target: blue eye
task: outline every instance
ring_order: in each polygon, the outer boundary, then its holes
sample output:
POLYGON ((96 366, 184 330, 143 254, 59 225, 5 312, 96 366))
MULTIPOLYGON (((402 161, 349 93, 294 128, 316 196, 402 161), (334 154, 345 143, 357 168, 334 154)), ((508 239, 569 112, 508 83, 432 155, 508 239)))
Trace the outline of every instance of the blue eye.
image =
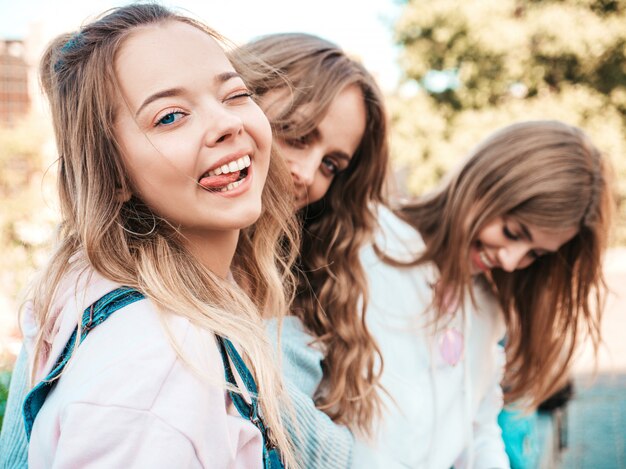
POLYGON ((158 120, 155 126, 159 126, 161 125, 165 126, 170 125, 176 122, 186 115, 184 112, 180 111, 174 111, 168 113, 164 116, 158 120))
POLYGON ((322 165, 324 169, 325 172, 330 176, 335 176, 340 170, 337 164, 333 161, 328 158, 324 158, 322 161, 322 165))

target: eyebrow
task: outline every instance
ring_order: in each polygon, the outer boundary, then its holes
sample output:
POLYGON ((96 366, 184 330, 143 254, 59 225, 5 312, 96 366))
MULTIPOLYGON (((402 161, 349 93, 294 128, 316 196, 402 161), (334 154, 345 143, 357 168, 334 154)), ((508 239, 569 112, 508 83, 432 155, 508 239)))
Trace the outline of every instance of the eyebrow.
POLYGON ((173 88, 160 91, 151 95, 143 101, 143 102, 139 107, 135 114, 136 118, 146 106, 159 99, 167 97, 180 96, 184 91, 180 88, 173 88))
POLYGON ((349 155, 342 151, 338 151, 336 152, 332 152, 331 155, 335 157, 345 161, 348 166, 349 162, 350 164, 351 158, 349 155))
POLYGON ((219 84, 223 83, 233 78, 241 78, 241 75, 234 71, 227 71, 229 72, 224 72, 216 76, 214 81, 219 84))
MULTIPOLYGON (((155 93, 146 98, 135 113, 136 118, 144 108, 156 100, 168 97, 179 96, 184 94, 184 89, 180 88, 172 88, 164 90, 155 93)), ((217 84, 221 84, 231 79, 236 78, 241 78, 240 74, 233 71, 227 71, 229 72, 224 72, 217 75, 214 80, 217 84)))
MULTIPOLYGON (((331 155, 342 160, 346 160, 345 161, 348 166, 352 159, 352 156, 341 150, 330 152, 329 156, 331 155)), ((317 139, 321 139, 324 137, 317 126, 314 130, 309 133, 313 138, 317 139)))

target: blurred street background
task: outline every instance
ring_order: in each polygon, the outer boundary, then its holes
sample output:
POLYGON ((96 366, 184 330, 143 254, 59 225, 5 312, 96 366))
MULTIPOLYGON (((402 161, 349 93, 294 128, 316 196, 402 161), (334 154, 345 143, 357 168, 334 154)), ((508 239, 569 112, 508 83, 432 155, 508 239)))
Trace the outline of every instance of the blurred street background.
POLYGON ((595 361, 591 346, 584 347, 576 360, 573 372, 574 393, 573 397, 560 415, 562 419, 560 433, 557 428, 557 418, 539 417, 543 433, 541 465, 542 469, 560 468, 565 469, 626 469, 626 342, 625 338, 626 326, 626 248, 614 248, 609 253, 604 267, 608 285, 611 291, 604 314, 602 330, 604 342, 595 361), (559 436, 564 447, 559 450, 559 436))
MULTIPOLYGON (((429 190, 482 139, 496 129, 516 121, 534 119, 558 119, 583 128, 610 159, 614 168, 618 210, 605 270, 611 292, 603 318, 604 344, 595 363, 588 345, 577 357, 573 376, 575 394, 562 416, 559 432, 551 419, 542 420, 542 468, 626 468, 626 17, 626 0, 346 0, 341 2, 326 0, 300 5, 292 0, 234 0, 228 4, 215 0, 180 0, 161 3, 184 8, 238 44, 263 34, 288 31, 306 31, 333 40, 363 62, 376 75, 387 98, 392 134, 392 158, 396 192, 402 195, 419 194, 429 190)), ((58 33, 77 29, 84 20, 124 2, 109 0, 80 1, 0 0, 0 307, 0 420, 3 413, 3 395, 21 339, 16 317, 30 280, 48 256, 58 218, 54 186, 56 153, 48 114, 38 86, 37 63, 46 43, 58 33)))

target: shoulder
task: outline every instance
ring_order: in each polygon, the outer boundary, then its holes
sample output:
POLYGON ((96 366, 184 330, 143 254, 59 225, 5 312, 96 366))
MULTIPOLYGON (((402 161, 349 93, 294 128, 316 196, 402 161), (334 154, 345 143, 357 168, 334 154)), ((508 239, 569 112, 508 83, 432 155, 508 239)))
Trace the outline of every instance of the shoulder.
POLYGON ((424 249, 424 243, 419 232, 410 225, 400 218, 388 207, 383 205, 379 205, 374 209, 377 217, 377 226, 374 232, 373 242, 366 245, 361 249, 361 260, 365 268, 373 265, 384 263, 380 258, 377 251, 400 261, 409 261, 416 258, 424 249))
POLYGON ((148 410, 159 397, 163 387, 170 381, 180 380, 188 371, 182 362, 179 353, 191 364, 213 375, 221 370, 221 361, 213 336, 192 326, 187 319, 158 311, 151 301, 144 299, 126 306, 115 312, 105 321, 92 330, 74 353, 58 385, 58 391, 65 396, 66 403, 77 402, 129 407, 148 410))
POLYGON ((321 349, 314 344, 316 338, 305 330, 304 326, 299 318, 290 316, 283 319, 279 338, 277 327, 277 320, 273 319, 266 322, 268 334, 271 341, 280 341, 280 350, 282 361, 282 369, 284 376, 298 384, 299 389, 308 396, 313 396, 323 377, 322 362, 324 358, 324 354, 321 349))
POLYGON ((381 258, 380 253, 400 263, 409 262, 414 260, 421 255, 425 247, 424 241, 418 231, 399 217, 388 206, 380 205, 376 208, 378 226, 372 243, 363 247, 361 251, 361 261, 367 273, 371 290, 370 295, 370 301, 377 297, 390 299, 397 292, 400 296, 396 301, 409 301, 405 295, 416 291, 427 306, 430 302, 430 293, 429 286, 437 276, 434 266, 430 262, 417 265, 396 265, 381 258))
POLYGON ((436 278, 436 269, 430 262, 417 265, 401 265, 415 259, 423 253, 424 243, 419 233, 412 227, 395 215, 388 207, 380 206, 377 210, 379 226, 375 239, 375 245, 365 246, 361 253, 361 261, 367 276, 368 290, 366 319, 369 330, 375 337, 380 348, 391 354, 399 353, 399 349, 406 346, 403 353, 409 353, 416 344, 415 333, 422 323, 428 320, 427 312, 432 300, 432 285, 436 278), (395 264, 379 257, 379 252, 400 263, 395 264))
POLYGON ((377 216, 379 228, 375 239, 382 249, 386 247, 392 250, 402 248, 409 251, 413 255, 420 252, 424 249, 424 243, 420 234, 415 228, 399 217, 388 207, 380 204, 377 208, 377 216))
MULTIPOLYGON (((214 334, 192 325, 188 319, 170 312, 159 310, 151 300, 144 298, 121 307, 92 329, 72 354, 70 359, 55 387, 55 401, 61 407, 76 402, 129 407, 137 409, 148 409, 159 397, 164 385, 169 381, 180 381, 182 375, 190 375, 188 379, 193 380, 193 369, 201 370, 212 378, 219 387, 224 381, 221 357, 217 349, 214 334)), ((85 270, 71 278, 69 286, 61 290, 55 299, 55 316, 54 339, 45 363, 38 371, 38 380, 43 379, 57 360, 87 308, 119 286, 93 271, 85 270)))

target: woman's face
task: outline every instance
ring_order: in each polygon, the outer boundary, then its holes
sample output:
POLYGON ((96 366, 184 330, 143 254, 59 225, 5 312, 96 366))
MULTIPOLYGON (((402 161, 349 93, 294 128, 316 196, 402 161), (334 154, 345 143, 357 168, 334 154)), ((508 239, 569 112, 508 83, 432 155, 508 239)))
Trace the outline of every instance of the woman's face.
POLYGON ((261 213, 261 197, 269 165, 271 142, 271 130, 266 117, 250 97, 250 93, 216 41, 203 31, 181 22, 173 21, 168 23, 138 28, 124 43, 116 55, 115 69, 122 97, 114 127, 125 164, 138 196, 157 213, 178 228, 185 238, 210 242, 212 236, 246 227, 255 222, 261 213))
POLYGON ((556 251, 577 234, 579 228, 573 227, 547 231, 536 226, 522 223, 513 216, 510 217, 499 217, 486 224, 479 232, 470 249, 470 258, 472 274, 476 274, 498 268, 510 272, 527 267, 539 257, 556 251))
MULTIPOLYGON (((357 85, 349 85, 334 98, 326 114, 317 127, 310 133, 291 140, 276 139, 276 143, 289 166, 296 190, 296 208, 300 209, 323 198, 336 175, 347 168, 363 137, 366 125, 366 111, 362 92, 357 85)), ((269 102, 273 99, 281 99, 271 92, 263 98, 271 118, 271 109, 276 104, 269 102)), ((306 106, 302 106, 295 114, 306 115, 306 106)))

